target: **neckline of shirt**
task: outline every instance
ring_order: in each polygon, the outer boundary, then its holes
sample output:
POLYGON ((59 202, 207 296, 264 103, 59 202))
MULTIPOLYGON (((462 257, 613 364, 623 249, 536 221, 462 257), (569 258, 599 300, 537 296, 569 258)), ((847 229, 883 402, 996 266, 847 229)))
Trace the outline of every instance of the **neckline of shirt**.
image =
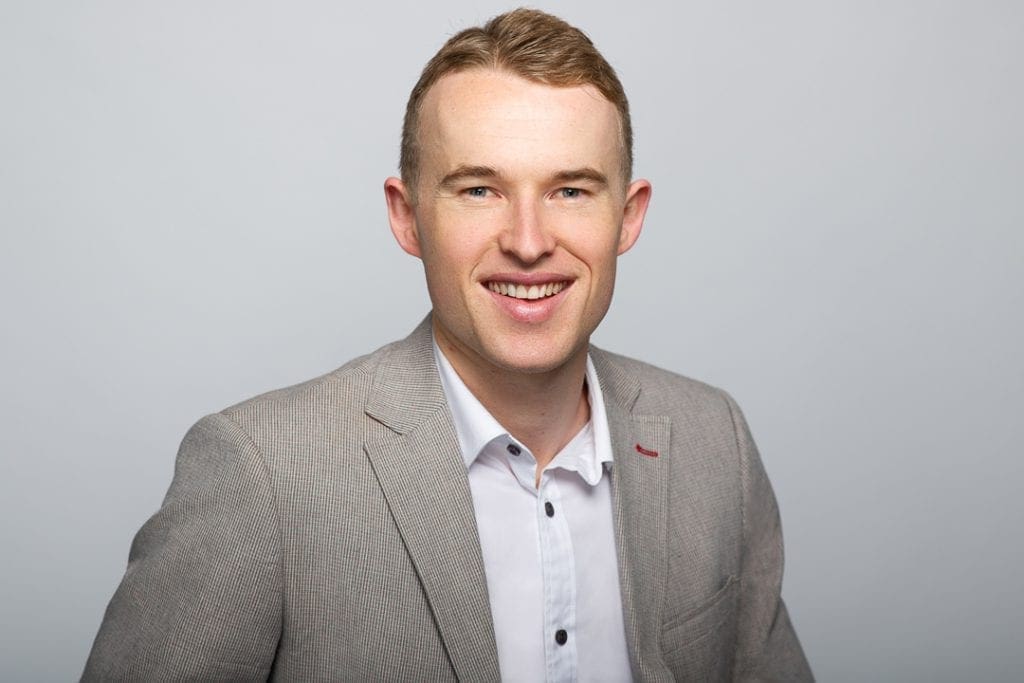
MULTIPOLYGON (((434 358, 452 417, 464 464, 468 469, 491 442, 503 439, 527 452, 527 447, 512 436, 487 410, 466 386, 436 342, 432 339, 434 358)), ((599 380, 589 353, 586 360, 585 380, 590 408, 590 420, 555 457, 545 470, 559 468, 577 472, 588 485, 595 486, 601 479, 606 467, 611 467, 613 460, 605 407, 599 380), (593 447, 579 450, 582 441, 592 441, 593 447), (591 434, 586 434, 589 427, 591 434)))

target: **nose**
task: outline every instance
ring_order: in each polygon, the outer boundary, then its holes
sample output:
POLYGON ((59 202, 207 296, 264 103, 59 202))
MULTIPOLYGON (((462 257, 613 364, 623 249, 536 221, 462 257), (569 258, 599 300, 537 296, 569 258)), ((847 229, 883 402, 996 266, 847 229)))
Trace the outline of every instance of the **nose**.
POLYGON ((513 205, 507 225, 500 235, 498 243, 503 252, 512 256, 524 264, 535 263, 554 250, 556 242, 550 230, 545 227, 541 213, 533 201, 520 201, 513 205))

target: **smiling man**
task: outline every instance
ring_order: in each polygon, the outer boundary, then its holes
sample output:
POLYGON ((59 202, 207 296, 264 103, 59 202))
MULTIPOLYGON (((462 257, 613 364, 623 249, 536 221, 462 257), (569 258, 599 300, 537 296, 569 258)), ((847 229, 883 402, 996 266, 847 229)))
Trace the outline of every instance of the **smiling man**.
POLYGON ((639 235, 651 190, 648 181, 624 182, 627 171, 619 112, 593 85, 559 86, 530 81, 501 65, 451 71, 438 78, 419 102, 416 139, 423 141, 415 170, 403 168, 408 183, 393 177, 385 183, 392 228, 400 246, 423 261, 433 309, 432 324, 436 345, 462 381, 493 417, 529 447, 540 479, 543 470, 589 419, 588 396, 582 391, 589 337, 607 311, 614 287, 616 257, 630 248, 639 235))
POLYGON ((401 248, 422 260, 434 310, 410 336, 313 381, 249 400, 198 422, 181 445, 174 480, 162 507, 136 536, 124 581, 112 600, 86 668, 84 679, 592 681, 811 680, 811 675, 780 596, 783 545, 774 497, 742 416, 731 398, 715 388, 589 346, 589 340, 612 299, 617 258, 636 243, 651 195, 650 182, 631 179, 631 131, 627 101, 616 75, 582 32, 541 11, 518 10, 453 36, 428 64, 410 97, 403 134, 400 177, 384 182, 391 228, 401 248))

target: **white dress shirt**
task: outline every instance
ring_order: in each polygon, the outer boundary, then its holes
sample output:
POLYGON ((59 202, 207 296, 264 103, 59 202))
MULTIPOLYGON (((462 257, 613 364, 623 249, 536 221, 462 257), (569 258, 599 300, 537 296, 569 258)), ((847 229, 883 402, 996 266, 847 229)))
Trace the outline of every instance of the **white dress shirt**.
POLYGON ((586 379, 591 419, 543 470, 539 487, 535 487, 536 461, 527 447, 509 434, 474 397, 435 343, 435 357, 467 469, 483 556, 502 679, 506 681, 631 681, 631 676, 621 603, 610 491, 611 445, 601 390, 591 360, 587 358, 586 379))

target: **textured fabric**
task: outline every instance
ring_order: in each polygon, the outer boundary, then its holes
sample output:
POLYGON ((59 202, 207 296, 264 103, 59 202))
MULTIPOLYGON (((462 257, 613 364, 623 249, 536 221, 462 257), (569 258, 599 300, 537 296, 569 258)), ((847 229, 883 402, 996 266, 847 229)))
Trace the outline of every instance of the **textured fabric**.
POLYGON ((538 488, 536 481, 536 461, 528 447, 512 438, 468 389, 435 343, 433 350, 468 474, 482 550, 502 679, 506 681, 629 681, 631 676, 623 622, 611 501, 610 477, 603 466, 613 462, 603 398, 595 367, 588 357, 586 375, 591 420, 544 469, 538 488), (556 634, 565 631, 564 641, 556 634))
MULTIPOLYGON (((432 356, 429 317, 411 336, 310 382, 264 395, 200 420, 184 438, 170 489, 160 510, 141 528, 132 545, 127 571, 107 610, 83 674, 83 680, 494 681, 500 677, 482 558, 466 471, 432 356)), ((634 677, 640 681, 811 680, 811 675, 781 599, 782 541, 775 499, 742 416, 733 401, 721 391, 635 361, 591 349, 604 396, 613 451, 612 498, 625 627, 634 677)))

